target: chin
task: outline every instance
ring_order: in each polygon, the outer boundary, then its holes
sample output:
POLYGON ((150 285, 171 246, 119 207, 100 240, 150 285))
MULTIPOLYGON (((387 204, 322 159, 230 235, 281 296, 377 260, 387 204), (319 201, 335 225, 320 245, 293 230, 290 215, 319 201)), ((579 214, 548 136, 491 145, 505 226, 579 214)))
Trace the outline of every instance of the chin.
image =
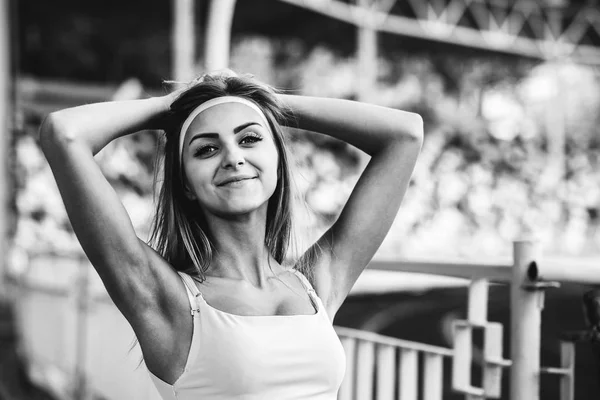
POLYGON ((268 203, 268 199, 260 199, 240 198, 242 199, 231 200, 212 208, 214 214, 224 217, 233 217, 245 215, 258 211, 264 208, 266 210, 268 203))

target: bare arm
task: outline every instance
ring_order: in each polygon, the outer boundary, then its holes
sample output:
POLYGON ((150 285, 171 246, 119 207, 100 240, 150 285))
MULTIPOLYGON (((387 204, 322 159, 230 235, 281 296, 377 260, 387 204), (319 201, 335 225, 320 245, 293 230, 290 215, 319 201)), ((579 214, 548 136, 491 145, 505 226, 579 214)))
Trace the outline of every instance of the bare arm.
POLYGON ((369 163, 363 172, 340 216, 330 229, 318 240, 317 245, 323 249, 323 254, 315 266, 315 286, 332 315, 340 307, 350 290, 385 238, 397 213, 409 183, 423 140, 423 121, 418 114, 347 100, 286 95, 280 95, 281 99, 291 108, 297 118, 300 128, 326 134, 353 145, 371 156, 369 163))
POLYGON ((76 141, 89 150, 94 155, 113 140, 119 137, 145 129, 156 129, 162 127, 162 117, 168 109, 170 96, 165 96, 139 100, 113 101, 83 105, 54 112, 48 115, 40 129, 40 140, 45 152, 45 145, 51 145, 52 141, 58 140, 71 143, 76 141))
POLYGON ((162 259, 137 237, 127 213, 113 189, 102 173, 93 156, 112 140, 143 129, 159 128, 171 98, 167 96, 148 99, 90 104, 58 111, 47 116, 40 129, 40 145, 51 167, 73 228, 86 254, 99 274, 112 299, 126 317, 141 316, 140 311, 156 306, 162 288, 158 286, 166 280, 160 275, 171 273, 162 259))

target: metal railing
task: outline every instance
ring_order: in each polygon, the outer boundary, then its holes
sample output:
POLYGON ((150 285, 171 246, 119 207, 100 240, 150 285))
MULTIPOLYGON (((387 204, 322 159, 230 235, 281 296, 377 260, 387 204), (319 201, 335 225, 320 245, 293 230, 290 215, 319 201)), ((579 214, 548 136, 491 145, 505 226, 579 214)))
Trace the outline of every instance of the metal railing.
POLYGON ((423 357, 423 373, 422 386, 423 398, 427 400, 442 399, 443 365, 443 357, 452 358, 455 352, 451 349, 398 339, 360 330, 336 326, 335 329, 343 345, 346 356, 346 374, 338 395, 338 400, 372 399, 374 394, 377 400, 392 400, 398 398, 402 400, 418 399, 419 390, 419 356, 423 357))
POLYGON ((600 285, 600 265, 583 261, 567 267, 560 260, 544 261, 540 259, 539 247, 531 241, 516 241, 513 246, 513 264, 476 264, 382 261, 372 263, 368 268, 380 270, 424 273, 471 279, 468 291, 467 319, 453 322, 453 349, 430 346, 421 343, 395 339, 372 333, 339 327, 335 327, 346 351, 347 372, 339 394, 339 400, 375 399, 380 400, 441 400, 443 395, 443 357, 451 358, 451 382, 453 391, 464 394, 467 400, 498 399, 501 395, 503 369, 509 369, 510 400, 539 400, 541 374, 557 375, 560 380, 560 400, 574 400, 574 383, 575 349, 573 341, 560 341, 560 366, 544 366, 540 365, 541 318, 545 289, 559 286, 559 282, 575 282, 600 285), (511 329, 509 333, 511 346, 510 359, 503 359, 503 327, 502 323, 487 321, 488 291, 490 281, 510 284, 511 329), (481 330, 483 334, 483 372, 481 388, 472 384, 472 355, 474 330, 481 330), (419 373, 417 358, 420 353, 423 357, 422 388, 418 391, 419 373))

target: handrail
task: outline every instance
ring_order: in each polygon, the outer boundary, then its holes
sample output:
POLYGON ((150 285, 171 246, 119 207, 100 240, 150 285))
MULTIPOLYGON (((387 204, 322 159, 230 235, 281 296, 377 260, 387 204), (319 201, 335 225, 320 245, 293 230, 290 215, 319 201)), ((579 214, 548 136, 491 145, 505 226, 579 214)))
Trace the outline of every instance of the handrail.
MULTIPOLYGON (((491 281, 510 283, 512 274, 512 260, 507 260, 505 264, 497 263, 477 263, 466 260, 450 262, 444 261, 392 260, 374 260, 369 264, 368 269, 420 273, 462 278, 469 279, 487 279, 491 281)), ((533 281, 552 281, 593 284, 600 284, 600 259, 586 259, 566 257, 541 257, 528 267, 528 278, 533 281)))
POLYGON ((448 357, 451 357, 455 354, 453 349, 431 345, 421 343, 382 335, 372 332, 345 327, 334 325, 334 328, 337 334, 343 336, 350 337, 376 343, 409 349, 422 352, 436 354, 448 357))
POLYGON ((429 274, 470 279, 488 279, 492 281, 510 282, 512 266, 509 264, 504 265, 500 264, 487 264, 483 263, 479 264, 460 262, 441 262, 406 260, 374 260, 368 265, 367 269, 408 272, 429 274))
MULTIPOLYGON (((457 259, 453 261, 409 260, 393 260, 379 259, 371 261, 367 268, 371 270, 403 272, 426 274, 459 278, 470 280, 484 279, 493 282, 510 283, 512 276, 512 260, 507 259, 497 263, 475 262, 457 259)), ((529 266, 527 275, 532 282, 549 281, 594 284, 600 285, 600 259, 586 259, 567 257, 556 257, 541 257, 529 266)), ((42 282, 32 282, 28 280, 26 274, 18 278, 9 275, 8 280, 13 279, 11 283, 26 287, 59 295, 68 295, 73 291, 70 283, 47 285, 42 282)), ((50 256, 60 258, 81 259, 83 255, 61 254, 45 254, 43 258, 50 256)), ((98 300, 108 299, 107 293, 102 292, 97 294, 98 300)))
POLYGON ((575 260, 566 258, 554 258, 546 260, 542 258, 541 260, 529 266, 528 272, 528 276, 530 280, 538 281, 542 280, 547 281, 553 281, 592 284, 600 284, 600 259, 579 259, 575 260))

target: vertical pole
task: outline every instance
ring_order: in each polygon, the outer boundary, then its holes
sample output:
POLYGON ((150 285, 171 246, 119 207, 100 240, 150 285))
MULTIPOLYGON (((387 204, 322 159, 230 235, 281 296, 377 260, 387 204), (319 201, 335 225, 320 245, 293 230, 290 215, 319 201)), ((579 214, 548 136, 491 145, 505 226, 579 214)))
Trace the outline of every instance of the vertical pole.
MULTIPOLYGON (((485 360, 499 360, 503 358, 503 325, 500 323, 488 323, 484 332, 484 356, 485 360)), ((483 388, 486 398, 496 399, 501 397, 502 383, 502 368, 503 367, 486 362, 483 369, 483 388)))
MULTIPOLYGON (((357 25, 357 58, 356 89, 356 96, 358 101, 368 102, 373 100, 377 78, 377 59, 378 55, 377 48, 378 44, 377 33, 373 19, 367 11, 372 7, 375 0, 356 0, 356 4, 365 11, 362 25, 357 25)), ((364 169, 371 158, 363 152, 357 152, 359 159, 358 166, 359 170, 364 169)))
POLYGON ((399 373, 398 386, 399 400, 417 400, 418 390, 418 377, 419 373, 418 364, 418 354, 416 350, 405 348, 400 348, 400 357, 398 367, 398 375, 399 373))
POLYGON ((394 400, 395 382, 395 373, 396 347, 388 345, 378 344, 376 348, 376 368, 377 372, 376 391, 376 400, 394 400))
POLYGON ((455 321, 453 330, 454 332, 454 341, 453 345, 454 351, 454 355, 452 358, 452 386, 453 390, 461 392, 465 391, 471 388, 471 378, 472 356, 473 343, 472 338, 472 328, 470 324, 459 323, 461 321, 455 321))
POLYGON ((561 368, 568 369, 568 373, 561 376, 560 385, 560 400, 574 400, 574 382, 575 378, 574 374, 575 364, 575 345, 573 342, 561 341, 561 368))
MULTIPOLYGON (((471 281, 469 286, 468 311, 468 321, 474 325, 478 325, 483 326, 487 324, 488 305, 489 283, 486 279, 476 279, 471 281)), ((460 333, 457 331, 456 339, 461 333, 463 337, 468 337, 468 346, 473 346, 472 337, 472 327, 468 326, 465 331, 460 333)), ((470 350, 468 353, 469 357, 468 367, 466 372, 468 376, 468 385, 471 386, 471 360, 472 354, 470 350)), ((485 397, 471 394, 467 394, 465 397, 466 400, 484 400, 485 397)), ((485 374, 485 364, 484 366, 484 376, 485 374)))
POLYGON ((512 366, 510 372, 510 400, 539 400, 540 349, 541 331, 541 312, 543 297, 543 291, 527 290, 523 285, 528 283, 527 270, 529 265, 538 258, 538 246, 529 240, 513 242, 513 251, 514 263, 512 272, 511 291, 511 352, 512 366))
POLYGON ((443 360, 441 355, 433 353, 424 353, 424 370, 423 393, 423 400, 442 400, 443 392, 443 360))
POLYGON ((5 279, 7 271, 8 231, 9 189, 8 162, 8 148, 10 144, 11 130, 10 122, 11 104, 11 68, 9 0, 0 0, 0 297, 6 293, 6 286, 5 279))
POLYGON ((483 279, 476 279, 471 281, 469 287, 468 310, 468 321, 474 323, 481 325, 487 324, 488 295, 489 289, 489 284, 487 280, 483 279))
POLYGON ((232 20, 235 8, 236 0, 211 0, 205 38, 205 55, 204 60, 205 64, 205 68, 208 72, 222 69, 229 67, 229 62, 232 20))
POLYGON ((357 353, 356 380, 355 393, 356 399, 365 400, 373 400, 373 375, 375 364, 375 343, 367 340, 360 340, 357 345, 357 353))
POLYGON ((172 70, 173 80, 184 81, 191 80, 195 74, 195 15, 194 0, 173 0, 172 46, 173 51, 172 56, 173 63, 172 70))
POLYGON ((551 105, 547 108, 546 117, 546 126, 548 142, 548 153, 549 173, 556 177, 556 183, 562 183, 565 176, 565 167, 566 163, 565 152, 566 137, 565 116, 565 108, 566 104, 564 96, 564 87, 562 83, 561 70, 563 64, 559 59, 555 59, 552 63, 552 68, 554 73, 555 85, 555 92, 551 101, 551 105))
POLYGON ((566 0, 549 0, 546 9, 546 22, 544 25, 544 38, 547 43, 553 43, 548 49, 552 54, 553 58, 551 64, 554 72, 555 86, 555 92, 547 109, 546 122, 546 128, 548 144, 548 157, 546 175, 553 187, 564 184, 566 168, 566 161, 565 148, 566 140, 565 109, 566 103, 564 97, 564 89, 562 86, 561 70, 562 66, 559 44, 557 40, 563 30, 563 9, 566 4, 566 0))
POLYGON ((364 24, 357 27, 357 53, 358 63, 357 86, 357 100, 362 101, 368 101, 372 98, 372 94, 375 88, 377 76, 377 59, 378 55, 377 48, 378 43, 377 38, 377 32, 373 22, 373 18, 369 17, 367 12, 373 4, 373 0, 357 0, 357 5, 362 8, 365 12, 364 24))

